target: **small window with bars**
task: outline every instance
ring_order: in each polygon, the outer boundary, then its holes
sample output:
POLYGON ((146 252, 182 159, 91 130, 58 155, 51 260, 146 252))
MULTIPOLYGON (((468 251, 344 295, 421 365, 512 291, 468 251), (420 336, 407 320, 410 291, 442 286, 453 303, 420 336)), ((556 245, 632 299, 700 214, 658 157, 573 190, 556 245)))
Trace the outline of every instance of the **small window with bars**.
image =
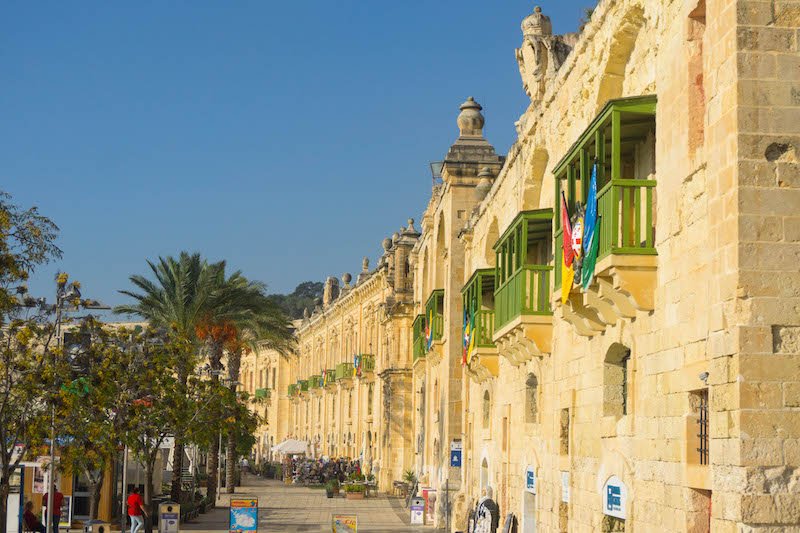
POLYGON ((709 429, 708 394, 708 390, 704 390, 697 393, 697 417, 698 431, 697 435, 699 444, 697 451, 699 454, 699 464, 704 465, 709 465, 709 429))

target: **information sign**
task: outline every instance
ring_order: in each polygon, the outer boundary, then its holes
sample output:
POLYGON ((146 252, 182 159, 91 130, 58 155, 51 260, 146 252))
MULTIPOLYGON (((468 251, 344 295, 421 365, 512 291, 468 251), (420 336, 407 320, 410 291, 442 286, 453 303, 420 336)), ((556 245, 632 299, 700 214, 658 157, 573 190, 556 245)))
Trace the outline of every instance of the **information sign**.
POLYGON ((563 471, 561 473, 561 483, 562 487, 561 501, 567 503, 570 501, 570 476, 569 472, 563 471))
POLYGON ((536 482, 535 467, 529 464, 526 469, 525 476, 525 490, 532 494, 536 494, 536 482))
POLYGON ((332 515, 332 529, 333 533, 357 533, 357 515, 332 515))
POLYGON ((450 447, 450 466, 453 467, 460 468, 462 465, 462 442, 459 440, 452 440, 450 447))
POLYGON ((603 513, 607 515, 622 519, 626 519, 627 498, 627 489, 625 485, 617 476, 613 475, 606 482, 603 488, 603 513))
POLYGON ((257 531, 258 527, 258 500, 254 498, 252 499, 232 499, 230 502, 230 512, 229 529, 230 533, 237 533, 253 531, 257 531))

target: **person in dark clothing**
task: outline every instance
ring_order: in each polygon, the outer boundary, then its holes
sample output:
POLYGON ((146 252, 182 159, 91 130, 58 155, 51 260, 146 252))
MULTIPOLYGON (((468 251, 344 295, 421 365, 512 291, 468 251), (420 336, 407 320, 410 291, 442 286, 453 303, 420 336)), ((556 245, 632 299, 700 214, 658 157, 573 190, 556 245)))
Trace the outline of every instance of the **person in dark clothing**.
POLYGON ((33 513, 33 501, 29 501, 25 503, 23 517, 23 526, 26 531, 31 531, 39 533, 46 533, 46 528, 33 513))

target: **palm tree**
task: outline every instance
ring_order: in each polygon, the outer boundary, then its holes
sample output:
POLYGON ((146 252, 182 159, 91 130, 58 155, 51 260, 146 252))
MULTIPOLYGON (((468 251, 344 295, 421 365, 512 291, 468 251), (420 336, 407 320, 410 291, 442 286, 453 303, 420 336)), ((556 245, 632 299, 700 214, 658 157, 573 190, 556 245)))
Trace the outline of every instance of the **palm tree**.
MULTIPOLYGON (((209 365, 215 369, 222 368, 222 359, 227 351, 227 366, 230 392, 235 395, 239 379, 239 371, 242 353, 259 345, 287 354, 295 341, 290 322, 277 305, 266 297, 266 288, 262 283, 248 280, 238 271, 226 278, 224 272, 217 273, 219 291, 215 294, 213 312, 198 326, 198 336, 208 342, 210 349, 209 365)), ((226 450, 226 486, 229 493, 234 492, 236 434, 231 431, 228 435, 226 450)), ((213 460, 213 466, 217 468, 218 460, 213 460)), ((212 464, 211 456, 208 464, 212 464)))
MULTIPOLYGON (((225 271, 224 261, 210 264, 197 253, 181 252, 177 259, 173 257, 161 258, 156 262, 147 261, 154 281, 140 275, 133 275, 129 279, 139 292, 124 290, 120 292, 134 299, 136 303, 115 307, 115 313, 135 314, 147 320, 153 327, 165 329, 179 344, 187 345, 187 349, 175 353, 178 387, 186 393, 188 378, 196 365, 199 345, 196 332, 200 320, 209 315, 209 306, 213 305, 220 273, 225 271)), ((173 475, 170 494, 173 501, 181 501, 181 476, 183 465, 186 427, 174 427, 175 444, 173 451, 173 475)))

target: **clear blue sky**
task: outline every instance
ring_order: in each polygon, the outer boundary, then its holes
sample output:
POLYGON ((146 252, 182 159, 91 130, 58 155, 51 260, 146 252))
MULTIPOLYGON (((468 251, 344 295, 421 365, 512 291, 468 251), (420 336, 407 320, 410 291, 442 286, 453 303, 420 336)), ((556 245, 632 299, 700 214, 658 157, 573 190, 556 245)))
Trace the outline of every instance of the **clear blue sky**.
MULTIPOLYGON (((504 155, 514 140, 514 122, 527 106, 513 53, 521 41, 520 22, 535 6, 530 0, 463 0, 411 1, 351 0, 291 2, 149 1, 128 2, 49 2, 5 1, 0 8, 0 185, 22 206, 36 205, 60 226, 64 259, 41 270, 31 284, 32 293, 50 292, 54 272, 61 268, 82 281, 85 294, 115 305, 125 300, 115 291, 128 287, 128 275, 146 272, 145 259, 197 250, 214 260, 223 258, 248 276, 266 282, 272 292, 290 292, 299 282, 359 271, 364 254, 374 260, 381 253, 380 242, 412 217, 418 219, 430 195, 429 161, 440 160, 457 135, 455 120, 460 102, 472 94, 484 107, 487 139, 504 155)), ((575 31, 582 11, 592 0, 541 2, 557 33, 575 31)))

